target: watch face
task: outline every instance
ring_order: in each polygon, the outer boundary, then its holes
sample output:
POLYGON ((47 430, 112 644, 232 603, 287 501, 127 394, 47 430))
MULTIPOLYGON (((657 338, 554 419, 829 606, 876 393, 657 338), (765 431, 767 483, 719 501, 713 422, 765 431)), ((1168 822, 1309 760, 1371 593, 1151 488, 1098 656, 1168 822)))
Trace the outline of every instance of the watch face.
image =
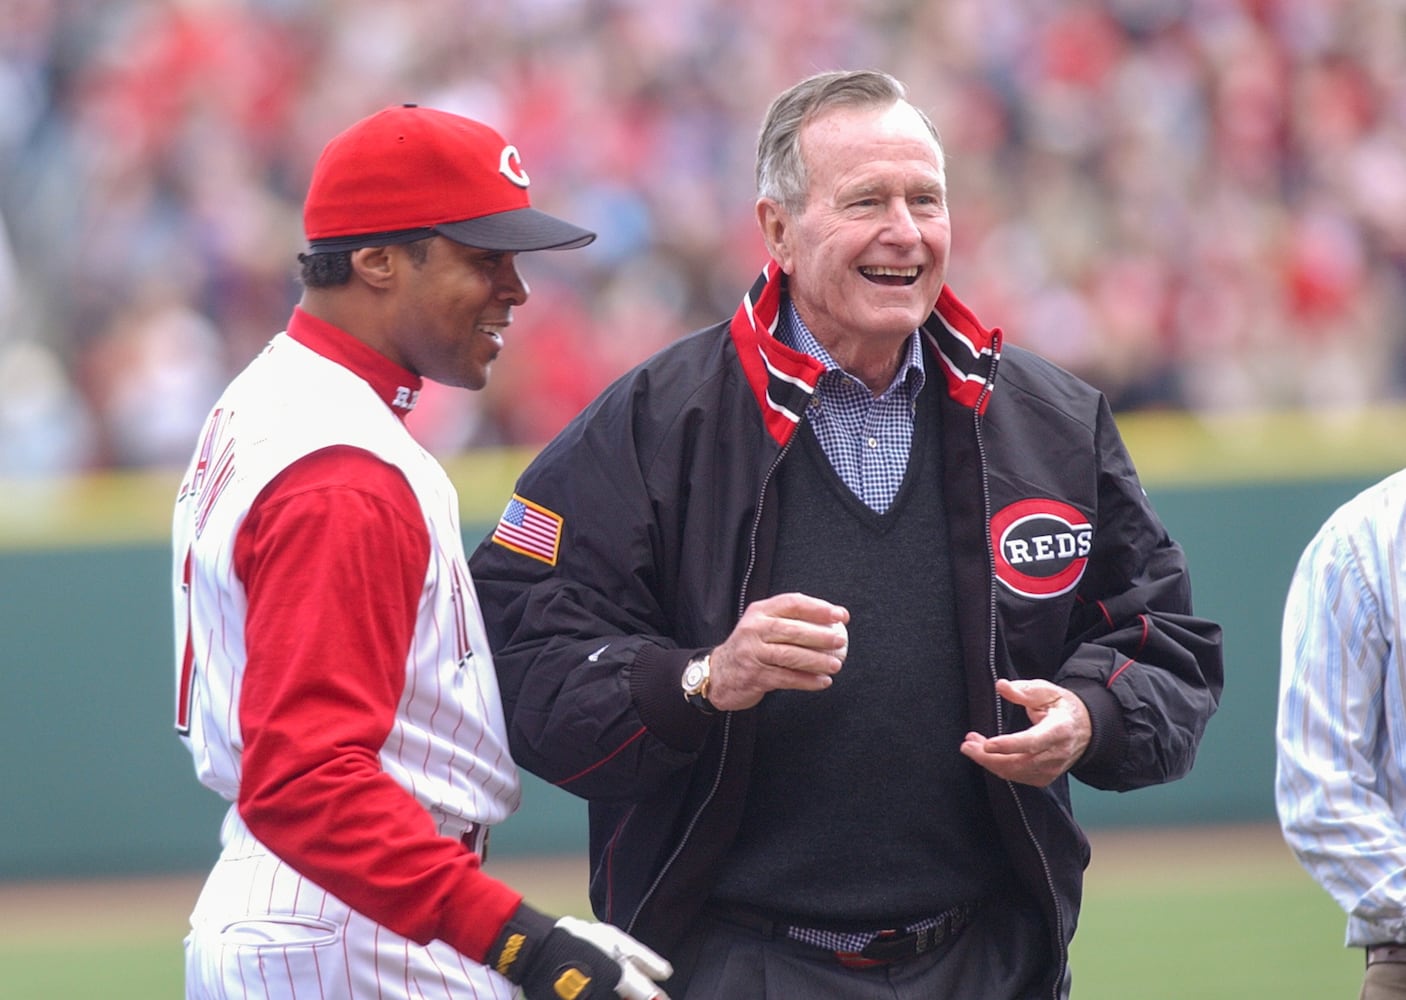
POLYGON ((684 687, 691 690, 696 690, 702 682, 703 678, 703 669, 701 663, 691 662, 687 666, 682 678, 684 687))

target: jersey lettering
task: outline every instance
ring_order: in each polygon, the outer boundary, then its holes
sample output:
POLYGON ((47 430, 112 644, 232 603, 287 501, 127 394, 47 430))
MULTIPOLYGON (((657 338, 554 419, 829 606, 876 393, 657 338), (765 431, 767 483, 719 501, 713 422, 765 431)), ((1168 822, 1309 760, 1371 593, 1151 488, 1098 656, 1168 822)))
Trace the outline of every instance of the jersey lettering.
POLYGON ((182 483, 178 497, 178 503, 183 503, 191 497, 195 498, 196 508, 193 514, 193 530, 196 537, 200 536, 216 503, 230 483, 234 474, 234 442, 228 432, 232 413, 221 408, 213 411, 205 426, 189 479, 182 483))
POLYGON ((472 654, 468 630, 468 623, 475 610, 469 606, 469 599, 467 595, 472 593, 472 583, 465 578, 459 560, 450 560, 453 576, 451 598, 454 611, 454 626, 455 658, 457 663, 464 664, 472 654))
POLYGON ((193 644, 191 638, 191 614, 190 609, 192 552, 188 548, 184 560, 182 583, 182 593, 185 600, 185 610, 180 622, 181 671, 177 688, 176 729, 179 734, 187 736, 190 732, 195 679, 193 644))

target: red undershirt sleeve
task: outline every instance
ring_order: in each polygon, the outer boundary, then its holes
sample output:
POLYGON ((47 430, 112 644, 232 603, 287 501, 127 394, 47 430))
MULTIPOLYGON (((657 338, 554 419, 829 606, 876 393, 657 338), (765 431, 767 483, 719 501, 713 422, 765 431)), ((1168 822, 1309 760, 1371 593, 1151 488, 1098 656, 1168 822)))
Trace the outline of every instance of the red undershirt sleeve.
POLYGON ((333 447, 303 458, 282 472, 257 498, 235 541, 234 564, 247 593, 247 661, 239 707, 244 744, 238 810, 253 834, 287 864, 374 921, 422 944, 438 937, 479 963, 523 897, 481 870, 479 858, 454 839, 440 836, 429 813, 379 766, 379 751, 389 736, 406 679, 406 665, 430 554, 429 535, 419 503, 401 471, 359 448, 333 447))

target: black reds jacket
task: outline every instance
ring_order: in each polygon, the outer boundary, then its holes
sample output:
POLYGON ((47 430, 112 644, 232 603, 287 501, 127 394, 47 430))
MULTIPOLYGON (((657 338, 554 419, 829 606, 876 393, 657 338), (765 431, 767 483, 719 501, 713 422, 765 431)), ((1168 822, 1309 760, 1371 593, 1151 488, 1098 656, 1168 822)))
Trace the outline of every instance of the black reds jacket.
MULTIPOLYGON (((530 463, 498 528, 470 561, 498 668, 512 751, 520 766, 589 801, 592 905, 598 915, 667 955, 707 897, 712 866, 731 841, 750 777, 755 712, 701 714, 682 695, 685 661, 725 640, 749 602, 764 596, 777 529, 774 471, 785 458, 822 367, 771 337, 783 293, 782 278, 770 264, 733 319, 673 343, 613 384, 530 463)), ((1028 725, 1019 709, 996 698, 996 678, 1045 678, 1076 692, 1089 705, 1093 740, 1072 775, 1097 788, 1130 790, 1186 775, 1222 688, 1220 628, 1194 616, 1186 561, 1150 506, 1101 393, 1027 351, 1006 347, 945 289, 922 332, 931 391, 943 392, 942 455, 961 649, 968 676, 971 728, 990 735, 1028 725)), ((1049 996, 1061 995, 1089 847, 1071 812, 1067 776, 1041 789, 987 776, 989 794, 1009 857, 1045 912, 1058 962, 1050 971, 1049 996)))

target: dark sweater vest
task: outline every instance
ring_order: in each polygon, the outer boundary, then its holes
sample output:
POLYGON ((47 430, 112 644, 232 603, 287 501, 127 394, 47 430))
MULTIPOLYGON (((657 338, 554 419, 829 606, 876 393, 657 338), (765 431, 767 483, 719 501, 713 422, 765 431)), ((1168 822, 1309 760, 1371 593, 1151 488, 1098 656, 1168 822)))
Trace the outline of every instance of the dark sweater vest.
POLYGON ((779 469, 780 533, 769 593, 804 592, 849 608, 849 658, 826 692, 772 691, 754 711, 759 712, 753 770, 739 835, 719 870, 713 899, 762 909, 807 925, 867 930, 936 915, 957 902, 983 899, 1000 881, 1006 865, 978 767, 958 752, 968 726, 966 683, 961 665, 941 488, 940 439, 931 400, 919 405, 909 467, 894 503, 882 516, 863 504, 835 473, 807 424, 779 469))

